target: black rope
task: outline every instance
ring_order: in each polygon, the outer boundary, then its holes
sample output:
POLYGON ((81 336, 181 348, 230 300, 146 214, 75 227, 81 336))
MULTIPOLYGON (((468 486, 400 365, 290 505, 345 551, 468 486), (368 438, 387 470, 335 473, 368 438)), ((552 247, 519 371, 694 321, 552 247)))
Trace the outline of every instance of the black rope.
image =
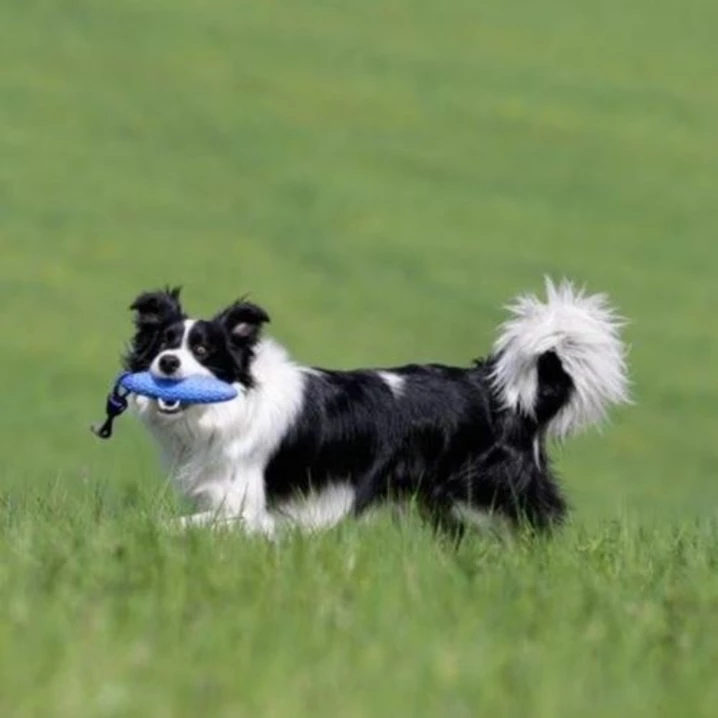
POLYGON ((103 424, 99 426, 95 425, 91 426, 91 431, 98 437, 104 439, 108 439, 112 437, 113 424, 114 420, 127 410, 128 406, 127 396, 130 392, 122 388, 120 383, 123 375, 119 377, 107 398, 106 405, 106 418, 103 424))

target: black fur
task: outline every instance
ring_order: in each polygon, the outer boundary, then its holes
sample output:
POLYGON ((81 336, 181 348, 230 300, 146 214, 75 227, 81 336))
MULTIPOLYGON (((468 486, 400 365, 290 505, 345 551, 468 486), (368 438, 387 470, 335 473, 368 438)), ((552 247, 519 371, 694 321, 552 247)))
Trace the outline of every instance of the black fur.
MULTIPOLYGON (((567 506, 547 459, 541 429, 553 417, 569 395, 564 391, 549 392, 538 422, 500 408, 490 386, 487 362, 480 362, 472 370, 436 365, 420 366, 414 365, 388 370, 404 380, 399 397, 395 395, 385 381, 374 371, 330 372, 321 370, 308 376, 303 410, 264 472, 268 499, 276 504, 298 492, 321 488, 340 477, 348 477, 356 488, 355 514, 360 514, 381 501, 413 498, 437 526, 452 528, 461 526, 454 512, 457 502, 479 511, 494 511, 516 524, 523 522, 542 530, 562 520, 567 506)), ((568 375, 552 364, 563 388, 568 375)))
POLYGON ((254 385, 250 369, 251 362, 254 357, 254 349, 264 324, 270 322, 270 317, 263 309, 245 300, 239 300, 217 315, 211 322, 207 323, 207 330, 214 333, 215 339, 214 347, 222 345, 222 358, 216 372, 211 364, 206 364, 221 379, 231 382, 236 381, 248 388, 254 385))
POLYGON ((173 325, 181 324, 186 317, 180 302, 181 287, 167 288, 163 290, 145 292, 139 295, 130 306, 131 310, 135 311, 135 327, 136 331, 129 348, 123 359, 123 365, 129 371, 136 372, 148 369, 152 361, 159 351, 163 339, 169 327, 173 325))

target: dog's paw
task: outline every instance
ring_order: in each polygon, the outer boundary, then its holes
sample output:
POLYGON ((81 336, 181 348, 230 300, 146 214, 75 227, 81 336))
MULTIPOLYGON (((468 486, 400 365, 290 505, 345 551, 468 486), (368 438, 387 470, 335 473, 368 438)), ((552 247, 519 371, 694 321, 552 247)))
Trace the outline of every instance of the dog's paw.
POLYGON ((277 531, 273 518, 267 514, 249 517, 229 515, 209 511, 180 517, 171 521, 168 526, 168 530, 173 533, 182 533, 194 528, 204 528, 216 531, 241 531, 248 535, 263 536, 273 540, 277 531))
POLYGON ((266 513, 255 516, 245 516, 240 519, 244 531, 249 535, 254 535, 263 536, 270 539, 274 539, 276 535, 276 526, 273 517, 266 513))

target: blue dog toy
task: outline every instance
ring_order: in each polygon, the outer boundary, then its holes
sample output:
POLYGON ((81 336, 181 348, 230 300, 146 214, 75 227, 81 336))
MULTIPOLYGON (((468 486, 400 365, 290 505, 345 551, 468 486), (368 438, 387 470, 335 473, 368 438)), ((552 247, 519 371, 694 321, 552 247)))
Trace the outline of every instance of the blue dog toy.
POLYGON ((134 373, 123 373, 117 379, 111 392, 108 396, 106 406, 106 421, 99 427, 92 427, 92 431, 100 438, 107 439, 111 437, 113 421, 128 408, 127 395, 134 393, 163 401, 168 404, 205 404, 229 401, 238 395, 236 388, 225 382, 210 376, 192 376, 182 379, 159 378, 147 371, 134 373))
POLYGON ((169 402, 179 402, 191 404, 202 404, 222 402, 230 400, 236 397, 238 392, 234 386, 213 377, 198 375, 177 380, 173 379, 156 377, 149 372, 141 372, 122 375, 119 380, 120 385, 130 392, 169 402))

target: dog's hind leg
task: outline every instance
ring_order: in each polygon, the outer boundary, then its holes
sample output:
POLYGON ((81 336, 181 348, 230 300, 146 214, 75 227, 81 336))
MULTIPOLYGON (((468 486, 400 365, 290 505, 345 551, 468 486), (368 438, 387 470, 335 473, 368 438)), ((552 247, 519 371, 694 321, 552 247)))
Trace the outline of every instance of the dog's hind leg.
POLYGON ((426 507, 439 513, 445 522, 458 524, 464 529, 477 529, 483 533, 506 534, 508 528, 524 526, 541 531, 561 524, 566 514, 566 503, 559 486, 546 465, 538 466, 532 452, 503 443, 497 446, 445 480, 438 482, 434 492, 425 498, 426 507))

